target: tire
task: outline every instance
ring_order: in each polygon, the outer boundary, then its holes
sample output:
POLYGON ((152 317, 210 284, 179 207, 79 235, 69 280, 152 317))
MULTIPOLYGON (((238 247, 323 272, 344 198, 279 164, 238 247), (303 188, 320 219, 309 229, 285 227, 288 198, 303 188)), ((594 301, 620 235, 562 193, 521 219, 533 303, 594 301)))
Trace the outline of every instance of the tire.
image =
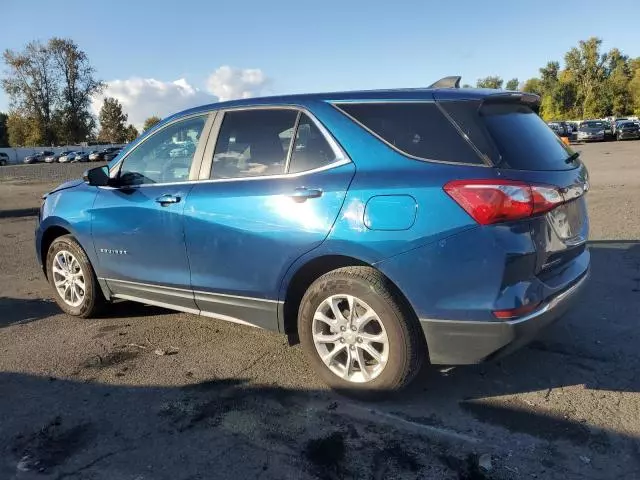
MULTIPOLYGON (((423 332, 415 315, 395 288, 381 273, 371 267, 345 267, 330 272, 317 279, 307 290, 301 302, 298 317, 298 331, 302 347, 312 366, 326 384, 337 390, 352 395, 392 392, 407 386, 419 371, 426 355, 426 344, 423 332), (345 332, 339 331, 329 299, 340 301, 339 305, 347 305, 347 300, 339 300, 343 297, 354 297, 356 316, 365 311, 373 311, 377 319, 363 322, 357 327, 347 325, 345 332), (327 335, 323 339, 338 335, 345 336, 334 343, 331 348, 323 343, 316 347, 318 335, 327 335), (338 374, 335 370, 348 363, 347 358, 353 358, 352 370, 353 376, 349 379, 343 374, 338 374), (331 367, 321 358, 319 348, 326 355, 333 353, 333 348, 341 351, 335 358, 335 362, 331 367), (316 313, 327 307, 330 325, 323 320, 314 320, 316 313), (372 342, 364 346, 365 338, 385 338, 387 344, 372 342), (384 361, 379 363, 369 352, 372 347, 384 361), (364 360, 364 373, 358 359, 364 360)), ((339 321, 345 320, 344 314, 339 321)))
POLYGON ((55 239, 50 246, 47 253, 46 264, 47 278, 53 289, 55 301, 66 314, 83 318, 90 318, 96 316, 102 309, 106 303, 92 266, 86 254, 77 241, 70 235, 65 235, 55 239), (69 299, 64 299, 55 283, 67 276, 60 273, 62 271, 68 274, 70 270, 81 273, 81 277, 76 274, 73 287, 75 292, 80 292, 80 278, 84 286, 84 294, 81 299, 78 293, 74 298, 69 287, 69 299), (65 257, 69 259, 73 258, 76 261, 60 261, 65 257), (69 269, 64 266, 67 265, 74 267, 69 269))

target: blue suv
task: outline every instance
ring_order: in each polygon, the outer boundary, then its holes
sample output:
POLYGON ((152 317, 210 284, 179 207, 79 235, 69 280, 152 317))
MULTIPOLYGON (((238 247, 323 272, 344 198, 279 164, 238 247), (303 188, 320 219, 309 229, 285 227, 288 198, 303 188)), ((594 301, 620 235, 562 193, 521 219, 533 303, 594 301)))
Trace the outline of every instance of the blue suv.
POLYGON ((301 344, 317 374, 332 387, 350 391, 390 391, 408 384, 426 358, 433 364, 471 364, 501 356, 519 347, 569 308, 588 277, 590 258, 586 245, 588 230, 585 196, 589 186, 586 167, 536 114, 539 97, 527 93, 458 88, 460 77, 448 77, 428 88, 299 95, 241 100, 202 106, 169 117, 123 150, 108 166, 87 170, 83 180, 67 182, 45 196, 36 233, 37 256, 61 308, 70 315, 90 318, 109 302, 124 299, 281 332, 301 344))

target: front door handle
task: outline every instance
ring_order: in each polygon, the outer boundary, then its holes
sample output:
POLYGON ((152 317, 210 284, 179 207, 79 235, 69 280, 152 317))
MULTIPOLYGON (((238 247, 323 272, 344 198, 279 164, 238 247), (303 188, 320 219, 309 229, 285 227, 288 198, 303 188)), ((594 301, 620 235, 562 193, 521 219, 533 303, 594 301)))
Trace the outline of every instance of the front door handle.
POLYGON ((165 194, 155 199, 157 200, 154 200, 162 206, 166 206, 171 204, 175 204, 180 202, 181 198, 178 196, 173 195, 169 194, 165 194))
POLYGON ((322 190, 318 189, 313 189, 302 187, 294 189, 296 190, 288 196, 297 202, 303 202, 310 198, 317 198, 322 196, 322 190))

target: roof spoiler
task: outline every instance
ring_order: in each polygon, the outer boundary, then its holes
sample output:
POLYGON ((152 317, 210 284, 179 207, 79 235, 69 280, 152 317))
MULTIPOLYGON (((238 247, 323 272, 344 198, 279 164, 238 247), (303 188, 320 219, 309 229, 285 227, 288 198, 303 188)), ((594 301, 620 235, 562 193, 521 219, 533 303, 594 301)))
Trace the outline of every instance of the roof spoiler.
POLYGON ((428 88, 434 89, 437 88, 460 88, 461 76, 447 76, 437 81, 429 86, 428 88))
POLYGON ((499 93, 486 96, 483 100, 482 104, 491 103, 520 103, 538 106, 541 100, 539 96, 535 94, 524 92, 507 92, 503 93, 499 93))

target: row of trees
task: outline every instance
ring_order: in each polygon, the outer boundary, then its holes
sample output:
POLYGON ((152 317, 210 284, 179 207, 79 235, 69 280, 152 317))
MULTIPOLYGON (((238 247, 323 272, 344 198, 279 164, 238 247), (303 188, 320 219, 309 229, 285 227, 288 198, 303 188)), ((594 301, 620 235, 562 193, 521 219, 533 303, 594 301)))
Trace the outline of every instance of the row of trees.
MULTIPOLYGON (((105 84, 95 77, 95 71, 86 54, 71 39, 53 38, 46 42, 32 41, 20 52, 5 49, 3 56, 7 71, 1 83, 10 100, 10 110, 8 114, 0 113, 0 146, 28 146, 66 144, 77 144, 82 142, 97 141, 108 143, 124 143, 135 139, 139 133, 133 125, 127 125, 128 116, 115 98, 106 98, 99 114, 100 128, 98 132, 96 121, 90 110, 92 99, 104 90, 105 84)), ((146 121, 153 123, 157 117, 152 117, 146 121)))
MULTIPOLYGON (((551 61, 539 69, 540 75, 519 84, 518 79, 508 80, 505 89, 535 93, 541 96, 540 114, 546 121, 597 118, 616 116, 640 115, 640 58, 631 58, 615 48, 607 52, 601 53, 602 39, 593 37, 585 41, 580 41, 577 47, 570 49, 564 56, 564 68, 556 61, 551 61)), ((491 76, 478 80, 476 87, 481 88, 503 88, 503 79, 497 76, 491 76)))

